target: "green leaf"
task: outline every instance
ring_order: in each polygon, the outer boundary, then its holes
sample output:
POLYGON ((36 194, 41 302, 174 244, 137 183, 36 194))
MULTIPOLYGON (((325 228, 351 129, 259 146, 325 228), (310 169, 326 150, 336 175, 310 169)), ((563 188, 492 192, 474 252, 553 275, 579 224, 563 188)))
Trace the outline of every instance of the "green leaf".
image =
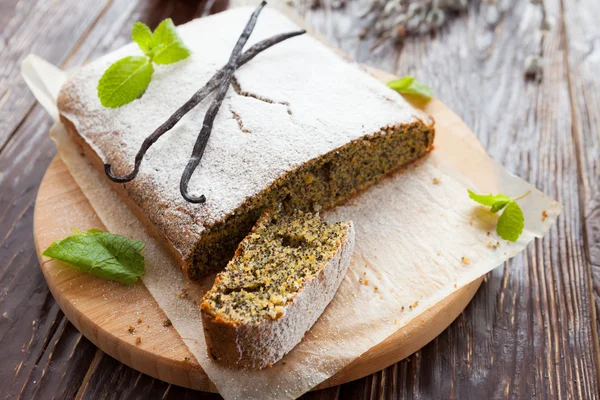
MULTIPOLYGON (((495 195, 489 194, 490 195, 477 194, 468 189, 469 196, 471 199, 483 205, 490 206, 491 208, 495 204, 499 202, 505 202, 507 203, 513 201, 513 199, 509 197, 502 194, 495 195)), ((493 211, 495 212, 499 210, 493 211)))
POLYGON ((410 86, 414 81, 414 77, 410 76, 406 76, 399 79, 388 82, 387 85, 391 88, 399 92, 401 92, 410 86))
POLYGON ((406 76, 396 80, 387 83, 387 85, 398 92, 404 94, 408 94, 420 96, 428 100, 433 96, 433 92, 431 88, 411 76, 406 76))
POLYGON ((496 230, 499 236, 506 240, 514 242, 517 240, 522 233, 524 228, 524 217, 523 212, 518 203, 514 201, 508 204, 499 218, 496 230))
POLYGON ((96 229, 91 229, 86 232, 78 232, 73 235, 55 242, 44 251, 42 255, 58 260, 76 268, 81 272, 90 273, 103 278, 113 280, 129 285, 134 284, 140 276, 144 275, 144 258, 141 252, 146 243, 96 229))
POLYGON ((153 52, 152 61, 158 64, 168 64, 176 62, 186 58, 190 55, 190 52, 181 39, 178 34, 175 26, 172 20, 169 18, 162 21, 155 30, 153 34, 152 41, 153 52))
POLYGON ((500 200, 502 201, 497 201, 497 202, 493 204, 490 211, 493 213, 496 213, 501 210, 508 204, 512 201, 508 201, 500 200))
POLYGON ((151 62, 147 57, 139 56, 130 56, 122 59, 111 65, 104 73, 99 81, 97 89, 99 98, 103 107, 116 108, 122 106, 134 100, 139 97, 144 93, 150 82, 154 70, 151 62))
POLYGON ((147 56, 152 57, 152 44, 153 36, 152 32, 149 27, 145 24, 141 22, 137 22, 133 24, 132 31, 132 40, 137 43, 140 48, 147 56))

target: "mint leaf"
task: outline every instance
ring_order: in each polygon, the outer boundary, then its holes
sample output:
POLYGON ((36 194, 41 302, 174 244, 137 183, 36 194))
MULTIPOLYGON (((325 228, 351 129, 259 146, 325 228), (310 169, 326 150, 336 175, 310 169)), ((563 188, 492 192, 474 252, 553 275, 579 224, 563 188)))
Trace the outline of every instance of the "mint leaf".
POLYGON ((496 230, 499 236, 506 240, 514 242, 517 240, 523 231, 524 227, 524 217, 523 212, 517 202, 511 201, 506 207, 502 214, 499 218, 496 230))
POLYGON ((529 191, 518 197, 512 198, 502 194, 494 195, 490 194, 486 195, 477 194, 468 189, 469 197, 480 204, 492 207, 490 211, 494 213, 504 209, 498 220, 496 230, 499 236, 506 240, 512 241, 516 241, 524 230, 524 214, 517 201, 529 195, 529 191))
MULTIPOLYGON (((487 195, 481 194, 477 194, 468 189, 469 196, 471 199, 483 205, 490 206, 491 208, 495 204, 499 202, 503 202, 507 203, 514 200, 509 197, 502 194, 494 195, 491 194, 487 195)), ((499 210, 493 211, 495 212, 499 210)))
POLYGON ((129 285, 134 284, 140 276, 144 275, 144 258, 141 252, 146 243, 96 229, 91 229, 86 232, 78 232, 71 236, 56 241, 45 250, 42 255, 58 260, 76 268, 81 272, 90 273, 103 278, 113 280, 129 285))
POLYGON ((152 64, 148 58, 141 56, 130 56, 122 59, 111 65, 104 73, 99 81, 97 88, 99 98, 103 107, 115 108, 126 104, 141 96, 145 91, 149 84, 154 70, 152 64))
POLYGON ((168 64, 176 62, 186 58, 190 55, 190 52, 181 39, 178 34, 175 26, 172 20, 169 18, 162 21, 155 30, 152 36, 152 44, 153 52, 152 61, 158 64, 168 64))
POLYGON ((141 22, 137 22, 133 24, 132 31, 132 40, 137 43, 140 48, 144 53, 147 57, 152 57, 152 44, 153 36, 152 32, 149 27, 145 24, 141 22))
POLYGON ((406 76, 399 79, 392 81, 391 81, 386 84, 391 88, 399 92, 403 92, 402 91, 407 89, 414 81, 414 77, 410 76, 406 76))
POLYGON ((404 94, 408 94, 420 96, 428 100, 433 96, 433 90, 429 87, 423 83, 411 76, 406 76, 396 80, 388 82, 388 86, 393 89, 400 93, 404 94))
POLYGON ((501 210, 508 204, 513 200, 506 200, 508 201, 500 200, 493 204, 490 211, 493 213, 496 213, 501 210))

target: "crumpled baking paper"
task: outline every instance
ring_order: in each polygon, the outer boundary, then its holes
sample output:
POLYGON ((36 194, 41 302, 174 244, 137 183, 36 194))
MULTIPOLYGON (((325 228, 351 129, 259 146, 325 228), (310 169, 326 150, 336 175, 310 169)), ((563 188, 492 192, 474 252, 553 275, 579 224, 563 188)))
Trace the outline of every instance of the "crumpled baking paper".
MULTIPOLYGON (((456 115, 448 112, 438 117, 435 148, 429 156, 398 174, 373 187, 347 204, 324 213, 324 217, 330 221, 353 220, 356 231, 356 244, 351 266, 333 301, 299 345, 273 367, 258 371, 243 371, 223 368, 207 356, 199 307, 191 301, 182 300, 176 293, 189 284, 189 298, 198 299, 212 284, 213 276, 198 282, 188 282, 167 252, 145 230, 142 224, 111 189, 106 178, 82 156, 59 122, 50 130, 61 157, 102 221, 110 231, 145 241, 146 272, 143 281, 220 393, 226 399, 269 399, 296 398, 332 376, 372 347, 380 343, 432 306, 520 252, 536 237, 541 237, 550 229, 563 207, 523 180, 511 174, 487 156, 476 140, 456 115), (509 243, 496 236, 495 229, 497 216, 467 198, 467 188, 480 192, 503 193, 513 197, 531 191, 520 203, 525 215, 525 230, 517 242, 509 243)), ((58 115, 55 104, 57 93, 67 76, 64 72, 34 56, 30 56, 23 63, 22 73, 38 100, 56 120, 58 115)))

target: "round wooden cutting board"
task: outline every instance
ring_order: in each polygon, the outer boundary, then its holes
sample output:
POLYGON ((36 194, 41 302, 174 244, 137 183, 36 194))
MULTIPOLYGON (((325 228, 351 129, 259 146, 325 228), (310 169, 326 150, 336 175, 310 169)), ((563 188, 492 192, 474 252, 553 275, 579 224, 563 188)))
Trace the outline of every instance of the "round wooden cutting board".
MULTIPOLYGON (((111 356, 139 371, 172 384, 205 391, 217 391, 207 377, 174 328, 166 322, 166 316, 141 281, 136 285, 129 287, 81 273, 59 262, 42 258, 41 253, 53 242, 67 235, 72 226, 83 230, 89 227, 105 229, 92 207, 73 179, 64 163, 57 157, 51 163, 42 181, 36 203, 34 221, 34 239, 42 270, 54 297, 62 310, 71 322, 92 342, 111 356)), ((461 289, 416 317, 380 344, 372 348, 331 378, 317 387, 321 388, 341 384, 372 374, 401 360, 424 346, 442 332, 462 311, 471 300, 482 280, 478 280, 461 289)), ((464 136, 481 148, 474 135, 458 116, 438 100, 433 100, 426 105, 416 104, 436 119, 436 130, 451 130, 464 136)), ((385 83, 395 77, 378 70, 369 71, 385 83)))

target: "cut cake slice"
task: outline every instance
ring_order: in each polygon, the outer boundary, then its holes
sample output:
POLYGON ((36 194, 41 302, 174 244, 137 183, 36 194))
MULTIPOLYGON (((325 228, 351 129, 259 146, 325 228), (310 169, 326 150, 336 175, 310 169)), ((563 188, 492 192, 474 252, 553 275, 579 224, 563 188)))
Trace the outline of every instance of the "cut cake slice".
POLYGON ((256 369, 274 364, 299 343, 304 335, 316 321, 333 298, 347 271, 354 245, 355 235, 352 221, 328 224, 315 214, 298 211, 287 215, 281 211, 265 213, 238 247, 234 257, 223 272, 219 273, 211 290, 205 294, 201 303, 204 331, 209 354, 218 362, 229 367, 256 369))

